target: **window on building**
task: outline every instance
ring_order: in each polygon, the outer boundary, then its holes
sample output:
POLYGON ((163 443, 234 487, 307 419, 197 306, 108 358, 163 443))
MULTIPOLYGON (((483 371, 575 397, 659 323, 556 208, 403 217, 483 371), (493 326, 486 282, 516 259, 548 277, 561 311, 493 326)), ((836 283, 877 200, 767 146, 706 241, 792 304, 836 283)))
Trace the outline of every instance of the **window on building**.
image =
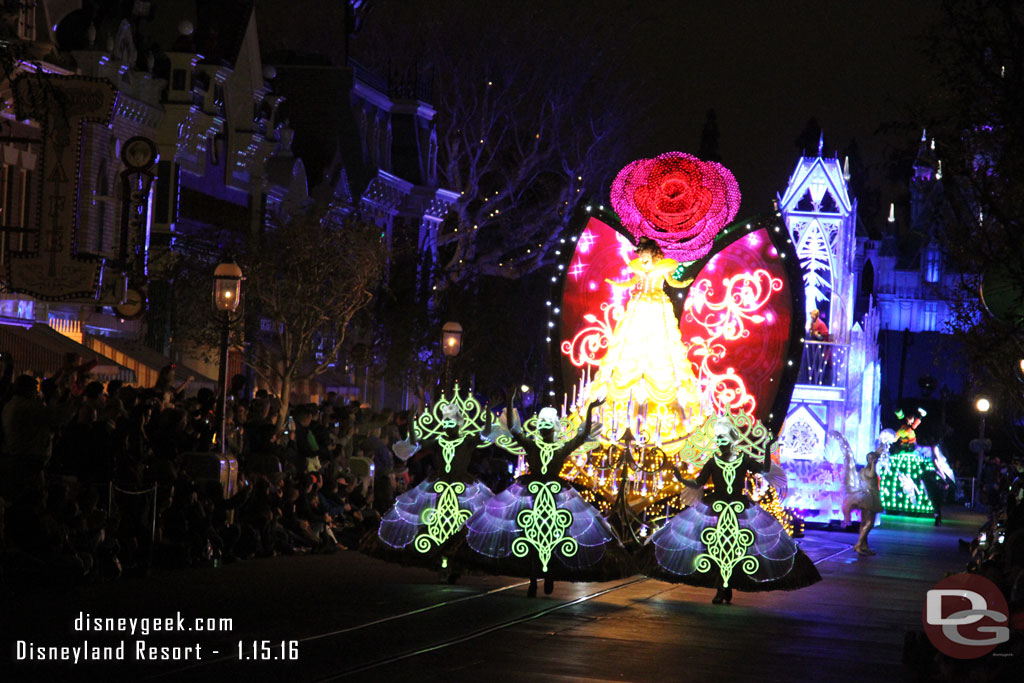
POLYGON ((185 69, 174 69, 172 73, 172 89, 178 91, 183 91, 187 90, 187 73, 185 69))
POLYGON ((938 326, 938 316, 939 302, 933 301, 926 301, 924 309, 924 316, 922 328, 922 331, 936 331, 938 326))
POLYGON ((941 254, 938 249, 930 248, 925 251, 925 281, 929 283, 936 283, 940 280, 941 260, 941 254))
POLYGON ((866 260, 860 276, 859 296, 868 296, 874 294, 874 268, 871 260, 866 260))

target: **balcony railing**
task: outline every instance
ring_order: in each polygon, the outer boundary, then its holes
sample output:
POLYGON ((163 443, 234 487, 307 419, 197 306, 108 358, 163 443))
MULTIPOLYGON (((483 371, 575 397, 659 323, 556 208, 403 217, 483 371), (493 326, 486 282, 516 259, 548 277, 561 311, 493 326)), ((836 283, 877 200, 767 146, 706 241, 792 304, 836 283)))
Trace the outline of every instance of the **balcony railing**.
POLYGON ((816 386, 841 388, 846 386, 846 377, 849 346, 847 344, 807 340, 804 344, 803 356, 797 384, 816 386))
POLYGON ((433 100, 433 79, 432 74, 421 74, 417 64, 403 70, 393 69, 389 63, 386 75, 382 75, 350 57, 348 61, 349 67, 353 69, 356 79, 392 99, 406 100, 413 99, 430 104, 433 100))

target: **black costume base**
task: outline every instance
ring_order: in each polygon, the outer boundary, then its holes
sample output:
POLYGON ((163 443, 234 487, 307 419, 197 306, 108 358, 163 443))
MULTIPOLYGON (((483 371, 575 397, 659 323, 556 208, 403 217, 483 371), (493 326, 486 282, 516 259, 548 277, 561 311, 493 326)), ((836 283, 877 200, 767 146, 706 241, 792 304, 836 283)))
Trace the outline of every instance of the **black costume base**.
POLYGON ((443 559, 448 555, 437 548, 427 553, 421 553, 415 550, 411 544, 404 549, 397 549, 382 541, 376 529, 366 533, 361 540, 358 550, 362 553, 375 558, 409 567, 415 567, 431 569, 442 569, 443 559))
MULTIPOLYGON (((755 581, 742 572, 741 568, 737 565, 729 579, 729 587, 743 592, 763 592, 781 590, 786 591, 800 589, 821 581, 822 577, 813 563, 801 549, 797 551, 791 571, 781 578, 762 582, 755 581)), ((662 581, 716 589, 721 587, 722 581, 719 571, 714 565, 709 572, 695 572, 684 575, 676 574, 663 569, 658 563, 655 556, 655 548, 653 544, 646 544, 637 555, 637 563, 641 572, 648 576, 662 581)))
POLYGON ((632 558, 624 548, 606 544, 603 558, 592 565, 584 568, 567 566, 557 559, 557 552, 553 555, 548 564, 547 571, 542 571, 540 563, 532 550, 525 558, 518 558, 513 555, 501 558, 491 558, 473 551, 465 541, 465 534, 463 530, 448 549, 449 557, 461 567, 494 575, 528 578, 548 578, 555 581, 570 582, 605 582, 630 577, 640 572, 632 558))

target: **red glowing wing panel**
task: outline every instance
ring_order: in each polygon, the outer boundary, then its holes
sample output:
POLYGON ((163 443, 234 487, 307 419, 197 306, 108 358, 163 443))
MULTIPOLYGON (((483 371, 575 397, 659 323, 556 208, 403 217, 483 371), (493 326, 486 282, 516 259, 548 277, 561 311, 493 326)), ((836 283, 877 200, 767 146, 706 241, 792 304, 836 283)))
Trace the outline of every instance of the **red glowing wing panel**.
POLYGON ((609 337, 628 300, 628 289, 612 287, 606 280, 624 281, 630 277, 628 263, 634 256, 633 247, 628 238, 597 217, 591 216, 576 241, 571 260, 567 263, 560 314, 560 335, 559 344, 564 387, 572 387, 588 369, 592 375, 596 371, 598 362, 606 353, 609 337))
POLYGON ((683 341, 689 345, 688 357, 693 363, 701 387, 712 402, 716 412, 742 412, 753 415, 767 423, 781 386, 791 391, 786 365, 791 356, 790 342, 793 311, 793 294, 785 261, 770 239, 767 229, 761 228, 740 236, 709 258, 689 288, 680 322, 683 341))

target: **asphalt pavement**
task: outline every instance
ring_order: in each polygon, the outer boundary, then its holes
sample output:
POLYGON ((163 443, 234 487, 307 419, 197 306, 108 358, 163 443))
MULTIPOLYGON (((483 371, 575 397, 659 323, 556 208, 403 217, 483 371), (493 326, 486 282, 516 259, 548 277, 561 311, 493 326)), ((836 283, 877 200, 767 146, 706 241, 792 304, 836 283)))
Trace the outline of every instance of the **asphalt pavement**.
POLYGON ((527 599, 525 581, 473 574, 450 586, 435 572, 392 565, 351 552, 253 560, 212 568, 157 572, 143 579, 127 579, 76 587, 8 591, 4 594, 3 637, 9 658, 0 680, 20 680, 287 681, 365 680, 370 681, 671 681, 675 680, 840 681, 903 680, 902 650, 905 633, 920 628, 925 592, 948 573, 961 571, 968 557, 958 549, 958 538, 971 539, 983 518, 965 513, 949 515, 946 525, 937 528, 928 520, 886 517, 870 539, 878 555, 861 558, 850 549, 855 533, 811 529, 800 542, 823 576, 823 582, 795 592, 737 593, 732 605, 711 605, 712 591, 638 577, 602 584, 556 584, 553 595, 527 599), (57 654, 79 662, 30 659, 57 654))

